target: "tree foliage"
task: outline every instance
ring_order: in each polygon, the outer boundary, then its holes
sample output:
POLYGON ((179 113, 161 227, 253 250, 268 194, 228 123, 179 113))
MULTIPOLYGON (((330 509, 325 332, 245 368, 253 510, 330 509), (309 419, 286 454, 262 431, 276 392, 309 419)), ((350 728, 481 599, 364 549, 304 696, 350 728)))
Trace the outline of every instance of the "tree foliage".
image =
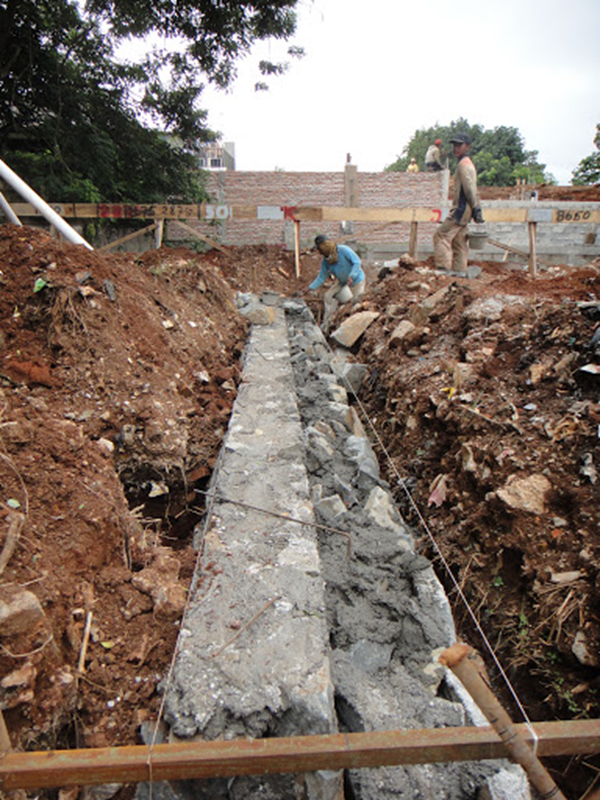
MULTIPOLYGON (((234 79, 236 62, 258 40, 273 38, 287 39, 294 32, 296 21, 294 10, 297 0, 255 0, 251 2, 224 0, 43 0, 0 0, 0 156, 41 194, 51 199, 88 201, 111 200, 157 202, 175 196, 180 200, 195 201, 204 196, 193 150, 200 144, 217 138, 207 125, 207 112, 200 108, 202 90, 209 81, 224 88, 234 79), (161 37, 169 46, 140 48, 141 57, 125 62, 118 50, 126 42, 147 41, 161 37)), ((282 74, 286 66, 261 61, 260 70, 265 75, 282 74)), ((290 56, 302 56, 301 48, 290 48, 290 56)))
POLYGON ((537 162, 538 152, 525 150, 523 138, 515 127, 500 126, 489 130, 478 124, 471 125, 466 119, 460 118, 444 126, 438 125, 425 129, 417 130, 396 161, 385 168, 389 171, 405 171, 413 156, 423 168, 427 148, 438 138, 442 141, 442 159, 444 164, 453 170, 456 164, 449 141, 457 132, 468 133, 472 140, 470 155, 478 171, 478 182, 482 185, 508 186, 516 184, 518 178, 532 184, 554 181, 551 177, 545 173, 545 165, 537 162))
POLYGON ((596 133, 594 139, 594 143, 596 148, 596 152, 584 158, 573 172, 572 185, 591 185, 600 183, 600 123, 596 127, 596 133))

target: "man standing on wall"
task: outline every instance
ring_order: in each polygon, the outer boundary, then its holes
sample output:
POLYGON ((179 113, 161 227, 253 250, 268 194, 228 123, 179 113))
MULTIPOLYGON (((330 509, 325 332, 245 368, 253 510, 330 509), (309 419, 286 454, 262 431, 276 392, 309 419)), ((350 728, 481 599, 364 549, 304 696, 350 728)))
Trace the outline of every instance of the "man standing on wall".
POLYGON ((425 171, 430 172, 441 171, 443 168, 441 161, 440 147, 442 143, 440 139, 436 139, 434 143, 427 150, 425 158, 425 171))
POLYGON ((458 160, 458 166, 455 174, 452 206, 448 216, 435 233, 433 239, 435 268, 459 272, 466 272, 468 259, 467 226, 472 219, 479 224, 484 223, 477 187, 477 173, 474 165, 468 154, 471 148, 471 140, 468 134, 458 133, 449 141, 453 146, 453 154, 458 160))
POLYGON ((315 237, 315 245, 323 257, 319 274, 307 288, 314 291, 324 284, 330 274, 336 279, 334 283, 323 295, 324 313, 321 328, 325 334, 328 334, 331 323, 339 304, 349 302, 353 304, 358 302, 364 293, 365 287, 365 275, 361 265, 361 261, 357 254, 349 247, 345 245, 337 245, 322 234, 315 237))

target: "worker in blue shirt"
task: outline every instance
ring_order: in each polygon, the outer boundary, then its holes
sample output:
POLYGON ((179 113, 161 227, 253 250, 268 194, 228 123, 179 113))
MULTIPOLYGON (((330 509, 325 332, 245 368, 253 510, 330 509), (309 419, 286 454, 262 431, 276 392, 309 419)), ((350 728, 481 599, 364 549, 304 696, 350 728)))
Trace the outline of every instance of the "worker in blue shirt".
POLYGON ((324 311, 321 327, 324 333, 328 333, 334 315, 339 305, 348 302, 356 304, 365 292, 365 274, 362 268, 360 258, 351 248, 345 245, 337 245, 322 234, 315 237, 315 245, 323 257, 319 274, 308 288, 313 291, 322 286, 330 275, 336 279, 334 283, 323 295, 324 311))

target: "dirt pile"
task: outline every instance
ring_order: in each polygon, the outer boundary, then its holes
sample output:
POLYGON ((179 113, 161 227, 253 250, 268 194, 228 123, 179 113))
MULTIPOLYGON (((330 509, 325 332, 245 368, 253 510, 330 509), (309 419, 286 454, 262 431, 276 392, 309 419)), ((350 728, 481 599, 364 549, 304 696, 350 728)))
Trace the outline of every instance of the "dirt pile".
POLYGON ((387 474, 406 518, 421 528, 408 492, 425 517, 430 533, 442 552, 455 581, 442 564, 431 538, 423 531, 423 551, 432 558, 452 600, 459 629, 482 651, 482 643, 455 587, 460 586, 532 719, 599 717, 600 713, 600 509, 599 497, 600 375, 600 273, 599 264, 580 269, 555 267, 534 278, 521 268, 481 263, 482 273, 475 281, 448 276, 403 257, 397 269, 380 271, 384 277, 371 287, 368 304, 382 313, 366 332, 356 356, 369 366, 370 379, 362 398, 390 455, 387 474))
POLYGON ((556 186, 544 184, 537 185, 509 187, 479 186, 480 195, 482 200, 518 200, 529 199, 535 190, 539 201, 565 202, 600 202, 600 185, 590 186, 556 186))
MULTIPOLYGON (((0 382, 2 417, 0 424, 0 599, 10 611, 0 637, 0 702, 15 747, 95 746, 138 742, 140 723, 155 718, 161 699, 157 686, 168 668, 195 559, 190 543, 191 530, 203 511, 199 490, 206 487, 236 394, 247 324, 235 309, 235 292, 273 290, 289 295, 305 287, 319 269, 313 253, 302 256, 302 279, 295 279, 292 253, 268 247, 235 248, 203 254, 163 248, 140 256, 106 255, 59 243, 37 230, 4 225, 0 229, 0 382)), ((599 376, 587 365, 599 363, 594 338, 600 314, 599 267, 547 269, 535 280, 520 268, 488 263, 475 281, 453 277, 406 258, 380 278, 372 266, 364 308, 381 313, 355 347, 355 357, 369 366, 362 399, 394 461, 388 475, 408 522, 417 523, 397 476, 413 496, 533 719, 600 715, 600 549, 598 487, 599 376)), ((481 648, 461 603, 454 609, 465 636, 481 648)), ((428 535, 422 549, 438 561, 428 535)), ((440 569, 453 601, 457 593, 440 569)))
POLYGON ((202 512, 201 497, 193 489, 207 485, 234 400, 247 326, 233 305, 237 288, 294 288, 293 263, 281 250, 268 259, 274 274, 265 276, 265 253, 258 247, 228 254, 197 255, 189 251, 163 249, 140 256, 107 256, 57 242, 39 230, 4 225, 0 230, 0 369, 2 417, 0 427, 1 600, 7 605, 0 644, 0 701, 15 747, 95 746, 136 741, 140 722, 156 713, 158 698, 156 687, 170 659, 195 558, 190 545, 190 530, 202 512))

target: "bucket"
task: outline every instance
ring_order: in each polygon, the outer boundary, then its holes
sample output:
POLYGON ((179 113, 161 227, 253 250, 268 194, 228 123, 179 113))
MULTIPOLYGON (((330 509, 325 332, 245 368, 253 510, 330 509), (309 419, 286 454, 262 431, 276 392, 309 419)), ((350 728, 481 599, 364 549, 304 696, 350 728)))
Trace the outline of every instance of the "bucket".
POLYGON ((345 285, 336 293, 335 298, 339 303, 345 303, 351 300, 353 296, 351 290, 349 286, 345 285))
POLYGON ((468 245, 471 250, 482 250, 484 247, 488 239, 488 233, 485 227, 479 225, 476 227, 469 227, 468 232, 468 245))

